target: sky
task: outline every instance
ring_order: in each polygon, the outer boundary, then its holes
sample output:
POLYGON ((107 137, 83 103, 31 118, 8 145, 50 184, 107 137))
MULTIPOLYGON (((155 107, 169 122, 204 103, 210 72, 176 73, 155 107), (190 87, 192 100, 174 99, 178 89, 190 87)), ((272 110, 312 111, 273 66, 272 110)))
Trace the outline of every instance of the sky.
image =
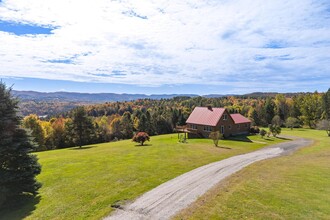
POLYGON ((252 92, 302 92, 327 91, 330 85, 330 0, 278 0, 274 1, 254 0, 142 0, 138 1, 116 0, 31 0, 27 1, 15 0, 0 0, 0 79, 15 90, 30 90, 48 92, 61 91, 86 92, 95 93, 102 92, 158 94, 244 94, 252 92))

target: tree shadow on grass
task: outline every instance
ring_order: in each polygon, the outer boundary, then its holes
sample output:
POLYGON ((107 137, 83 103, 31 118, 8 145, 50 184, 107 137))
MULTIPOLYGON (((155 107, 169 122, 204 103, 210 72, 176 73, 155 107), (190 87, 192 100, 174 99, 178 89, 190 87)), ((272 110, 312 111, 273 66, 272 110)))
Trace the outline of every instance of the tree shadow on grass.
POLYGON ((277 136, 276 138, 284 140, 291 140, 293 139, 282 137, 277 136))
POLYGON ((227 139, 227 140, 232 141, 236 141, 249 142, 253 142, 247 137, 249 136, 232 136, 227 139))
POLYGON ((23 219, 27 217, 32 214, 32 212, 36 209, 36 205, 40 202, 41 198, 39 195, 35 196, 28 194, 30 195, 23 195, 18 198, 14 199, 16 200, 9 201, 2 207, 0 207, 0 220, 5 220, 9 219, 14 220, 18 220, 23 219))
POLYGON ((70 150, 86 150, 91 148, 98 147, 94 145, 92 146, 82 146, 81 148, 79 147, 70 148, 70 150))
POLYGON ((217 146, 217 148, 229 149, 233 149, 232 148, 223 146, 217 146))
POLYGON ((136 144, 135 147, 145 147, 152 146, 152 144, 146 144, 140 145, 142 144, 136 144))

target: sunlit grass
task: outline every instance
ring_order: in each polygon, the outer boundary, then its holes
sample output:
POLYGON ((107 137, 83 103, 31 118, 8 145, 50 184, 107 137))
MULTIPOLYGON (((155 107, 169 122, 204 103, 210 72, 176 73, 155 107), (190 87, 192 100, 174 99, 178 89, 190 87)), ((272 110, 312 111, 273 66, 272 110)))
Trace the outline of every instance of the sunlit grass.
POLYGON ((291 155, 258 162, 237 173, 223 182, 203 196, 192 206, 178 215, 175 219, 330 219, 330 138, 326 136, 325 131, 321 131, 304 129, 294 129, 293 131, 285 129, 282 134, 311 138, 315 140, 314 145, 300 150, 291 155))
POLYGON ((181 174, 203 165, 235 155, 255 150, 268 144, 278 143, 283 140, 272 138, 266 141, 258 136, 250 136, 243 141, 224 140, 219 142, 221 147, 214 147, 211 139, 198 139, 188 140, 188 143, 178 143, 178 139, 176 134, 151 137, 151 142, 146 142, 146 146, 140 146, 130 140, 86 146, 81 149, 77 148, 64 149, 37 153, 39 160, 42 165, 42 172, 37 178, 43 185, 40 191, 40 202, 29 203, 19 209, 6 210, 0 213, 0 219, 42 219, 99 219, 109 214, 113 209, 111 204, 122 203, 134 199, 145 192, 181 174), (249 141, 257 141, 255 143, 249 141))

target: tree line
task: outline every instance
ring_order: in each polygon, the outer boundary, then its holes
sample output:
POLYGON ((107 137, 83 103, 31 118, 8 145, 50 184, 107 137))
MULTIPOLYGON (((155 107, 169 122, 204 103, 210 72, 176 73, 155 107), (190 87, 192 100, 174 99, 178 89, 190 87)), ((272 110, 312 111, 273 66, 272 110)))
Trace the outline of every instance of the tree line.
POLYGON ((252 120, 252 126, 262 126, 266 127, 271 124, 283 127, 288 127, 292 128, 305 126, 311 128, 316 128, 318 122, 330 119, 330 89, 324 93, 303 93, 290 97, 283 94, 278 94, 273 97, 237 97, 233 96, 217 98, 195 97, 177 97, 169 99, 154 100, 150 99, 142 99, 134 101, 116 102, 84 106, 78 107, 70 111, 45 119, 40 119, 37 115, 33 114, 26 116, 23 121, 23 126, 31 131, 39 145, 39 150, 45 150, 112 141, 132 138, 135 132, 146 132, 150 135, 154 135, 171 133, 176 125, 184 125, 189 115, 196 106, 204 106, 223 107, 227 108, 230 113, 240 113, 252 120))

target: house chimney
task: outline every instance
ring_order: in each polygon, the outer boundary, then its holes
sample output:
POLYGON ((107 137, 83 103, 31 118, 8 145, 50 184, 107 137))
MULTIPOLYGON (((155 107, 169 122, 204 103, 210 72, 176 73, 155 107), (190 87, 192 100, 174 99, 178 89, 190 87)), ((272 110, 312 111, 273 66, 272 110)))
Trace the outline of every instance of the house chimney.
POLYGON ((213 111, 212 107, 213 106, 209 105, 207 106, 208 110, 213 111))

